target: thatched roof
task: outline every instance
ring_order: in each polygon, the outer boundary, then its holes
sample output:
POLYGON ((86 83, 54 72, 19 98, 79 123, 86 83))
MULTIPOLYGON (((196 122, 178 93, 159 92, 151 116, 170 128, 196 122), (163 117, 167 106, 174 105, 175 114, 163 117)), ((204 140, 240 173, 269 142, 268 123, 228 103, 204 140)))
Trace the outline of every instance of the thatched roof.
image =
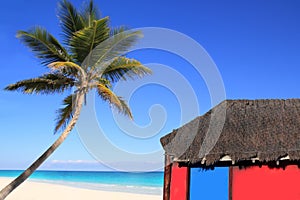
POLYGON ((245 164, 245 161, 251 161, 248 163, 254 163, 267 164, 277 162, 286 158, 290 162, 300 162, 300 99, 289 99, 287 100, 228 100, 224 101, 202 116, 198 117, 187 124, 175 130, 171 133, 161 138, 161 142, 167 155, 171 155, 175 161, 181 162, 185 165, 196 166, 205 168, 218 165, 223 161, 227 161, 225 165, 234 165, 245 164))

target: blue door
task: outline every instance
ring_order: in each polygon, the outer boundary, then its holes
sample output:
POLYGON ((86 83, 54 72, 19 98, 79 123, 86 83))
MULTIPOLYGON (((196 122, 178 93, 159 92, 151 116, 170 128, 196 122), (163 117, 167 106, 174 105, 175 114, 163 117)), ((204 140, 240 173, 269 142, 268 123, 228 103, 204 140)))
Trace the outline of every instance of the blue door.
POLYGON ((201 169, 197 168, 193 168, 191 169, 190 180, 190 200, 228 200, 228 194, 229 168, 227 167, 217 167, 213 170, 209 170, 205 171, 201 169))

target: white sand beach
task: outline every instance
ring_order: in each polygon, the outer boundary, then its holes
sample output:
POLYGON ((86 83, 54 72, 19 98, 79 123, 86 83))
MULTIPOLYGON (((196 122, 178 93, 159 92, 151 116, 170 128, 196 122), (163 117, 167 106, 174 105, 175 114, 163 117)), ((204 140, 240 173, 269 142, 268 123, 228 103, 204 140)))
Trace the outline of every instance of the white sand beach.
MULTIPOLYGON (((98 200, 102 199, 109 200, 142 200, 140 199, 147 200, 161 200, 163 195, 154 195, 138 194, 118 192, 111 192, 95 190, 84 189, 67 186, 56 184, 29 181, 25 181, 25 182, 12 192, 6 199, 7 200, 54 200, 52 199, 59 200, 86 200, 84 199, 93 200, 98 200)), ((1 189, 7 184, 11 181, 11 179, 5 178, 0 178, 0 187, 1 189)))

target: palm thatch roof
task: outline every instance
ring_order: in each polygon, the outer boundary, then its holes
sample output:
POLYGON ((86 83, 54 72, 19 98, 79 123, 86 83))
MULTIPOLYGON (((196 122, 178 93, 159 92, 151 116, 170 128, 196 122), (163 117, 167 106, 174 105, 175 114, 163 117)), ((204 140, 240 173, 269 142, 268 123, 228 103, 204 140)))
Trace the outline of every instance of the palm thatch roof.
POLYGON ((265 164, 278 163, 283 160, 300 163, 300 99, 289 99, 287 100, 228 100, 224 101, 202 116, 200 116, 169 134, 161 138, 161 143, 167 155, 172 156, 174 161, 193 167, 194 166, 205 168, 212 167, 225 164, 227 166, 232 165, 265 164))

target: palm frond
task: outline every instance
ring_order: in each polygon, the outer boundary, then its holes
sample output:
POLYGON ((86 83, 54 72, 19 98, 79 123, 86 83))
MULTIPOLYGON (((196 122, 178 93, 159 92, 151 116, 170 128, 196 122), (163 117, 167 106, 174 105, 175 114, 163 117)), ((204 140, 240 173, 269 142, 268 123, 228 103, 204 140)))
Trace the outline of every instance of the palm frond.
POLYGON ((109 81, 109 80, 105 78, 101 78, 97 77, 96 79, 95 77, 95 81, 99 84, 101 84, 110 89, 112 86, 111 81, 109 81))
POLYGON ((101 13, 100 15, 100 10, 98 8, 94 3, 93 0, 90 0, 89 3, 86 3, 83 8, 81 12, 81 16, 85 27, 89 27, 92 26, 93 21, 96 20, 100 19, 101 13))
POLYGON ((109 88, 102 84, 98 84, 97 87, 97 91, 99 96, 105 101, 109 102, 109 104, 115 107, 118 111, 119 112, 127 116, 131 119, 133 119, 133 117, 129 107, 124 100, 120 97, 113 93, 113 91, 109 89, 109 88))
POLYGON ((63 107, 58 110, 57 111, 56 125, 54 131, 55 134, 59 129, 64 129, 72 117, 73 109, 73 99, 76 98, 76 94, 74 94, 67 96, 63 101, 63 107))
POLYGON ((71 62, 54 62, 48 65, 48 67, 52 69, 61 71, 64 74, 68 76, 78 77, 77 76, 79 75, 77 74, 81 72, 81 67, 75 63, 71 62))
POLYGON ((106 68, 105 69, 102 75, 102 77, 112 82, 116 82, 120 80, 120 79, 125 80, 129 79, 127 78, 133 79, 137 77, 142 77, 148 74, 151 74, 152 72, 151 70, 143 65, 138 61, 134 59, 130 59, 125 57, 116 57, 118 58, 114 59, 112 63, 106 68))
POLYGON ((118 26, 120 27, 115 27, 111 28, 110 35, 113 36, 125 31, 128 31, 130 29, 125 26, 118 26))
POLYGON ((64 43, 68 45, 69 45, 70 38, 74 35, 74 33, 84 28, 84 25, 83 20, 80 13, 78 11, 70 2, 66 0, 63 0, 59 2, 58 9, 58 18, 59 18, 62 29, 62 30, 64 37, 64 43))
POLYGON ((118 109, 119 112, 124 115, 127 116, 132 120, 133 120, 133 116, 131 112, 130 108, 127 103, 123 98, 118 96, 119 100, 121 104, 121 109, 118 109))
POLYGON ((75 85, 75 80, 64 75, 60 73, 49 73, 51 74, 46 74, 39 77, 25 80, 17 82, 17 83, 9 85, 5 88, 5 90, 12 91, 18 90, 24 93, 29 94, 46 94, 61 93, 75 85))
POLYGON ((40 59, 42 64, 47 65, 53 62, 62 61, 69 61, 70 57, 67 52, 53 36, 44 29, 40 27, 34 27, 27 32, 25 31, 18 31, 17 36, 21 41, 22 42, 32 50, 36 56, 40 59))
MULTIPOLYGON (((123 31, 125 32, 120 32, 120 33, 109 38, 103 42, 93 49, 88 58, 89 58, 89 63, 88 63, 91 67, 93 69, 97 69, 101 74, 105 69, 115 58, 120 56, 127 52, 135 43, 136 43, 138 38, 142 36, 141 32, 139 31, 123 31)), ((87 60, 85 60, 84 65, 86 61, 87 63, 87 60)))
POLYGON ((71 50, 74 55, 74 58, 80 63, 82 63, 92 50, 102 42, 108 38, 109 36, 109 32, 110 30, 108 26, 108 18, 107 17, 101 19, 97 21, 94 21, 92 26, 83 29, 76 32, 70 41, 71 50))

